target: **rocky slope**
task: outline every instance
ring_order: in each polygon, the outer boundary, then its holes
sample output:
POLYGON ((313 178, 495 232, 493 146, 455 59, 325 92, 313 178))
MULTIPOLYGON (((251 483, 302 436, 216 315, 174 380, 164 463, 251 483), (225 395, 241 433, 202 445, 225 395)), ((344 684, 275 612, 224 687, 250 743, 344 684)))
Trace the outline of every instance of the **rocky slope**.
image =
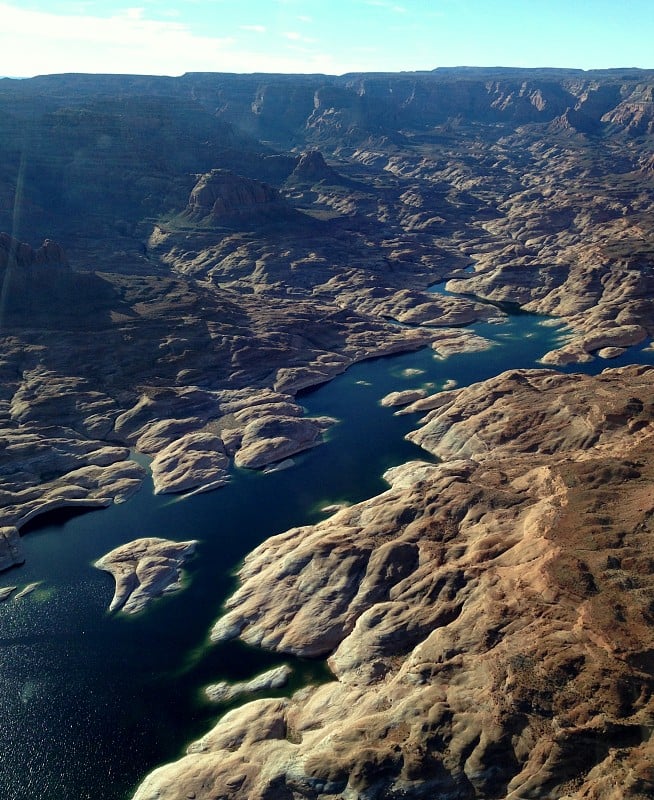
POLYGON ((420 797, 570 798, 649 797, 654 789, 654 753, 652 749, 652 547, 654 455, 653 368, 624 368, 595 377, 563 376, 549 371, 515 372, 445 395, 415 435, 442 463, 410 463, 389 471, 390 490, 311 527, 294 529, 268 540, 249 555, 239 573, 240 585, 212 633, 214 641, 239 636, 248 643, 284 653, 327 658, 336 680, 323 686, 304 689, 289 698, 256 700, 226 714, 180 761, 154 771, 137 791, 135 800, 195 798, 361 798, 420 797))

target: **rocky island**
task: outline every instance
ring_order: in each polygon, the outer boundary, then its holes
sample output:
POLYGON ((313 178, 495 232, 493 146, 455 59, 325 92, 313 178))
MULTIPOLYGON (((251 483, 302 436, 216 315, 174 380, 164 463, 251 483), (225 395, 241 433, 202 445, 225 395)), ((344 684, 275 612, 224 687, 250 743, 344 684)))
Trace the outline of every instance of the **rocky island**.
POLYGON ((301 395, 366 359, 429 347, 439 359, 494 346, 470 325, 501 321, 516 311, 545 315, 566 330, 539 370, 515 370, 465 388, 388 394, 383 403, 424 417, 409 438, 437 461, 409 462, 388 472, 389 491, 338 511, 318 524, 291 529, 261 544, 242 564, 237 587, 211 634, 215 643, 239 638, 250 646, 328 662, 333 681, 230 710, 178 761, 154 771, 135 793, 138 800, 241 798, 541 798, 642 800, 654 792, 652 733, 652 513, 654 371, 639 365, 600 370, 646 346, 654 330, 654 72, 639 70, 496 70, 338 76, 249 76, 190 74, 177 78, 67 75, 0 81, 0 126, 5 154, 0 173, 0 428, 0 568, 20 569, 19 531, 61 507, 102 507, 129 499, 148 474, 134 455, 147 455, 157 494, 218 490, 235 469, 260 470, 318 446, 337 419, 306 415, 301 395))

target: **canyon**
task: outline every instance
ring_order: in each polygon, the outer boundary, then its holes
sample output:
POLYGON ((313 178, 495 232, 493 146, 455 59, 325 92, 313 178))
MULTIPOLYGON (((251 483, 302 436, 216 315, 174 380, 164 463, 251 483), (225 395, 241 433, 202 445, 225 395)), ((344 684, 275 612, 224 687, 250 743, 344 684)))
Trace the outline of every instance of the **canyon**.
MULTIPOLYGON (((187 74, 179 78, 67 75, 0 81, 0 131, 6 152, 0 171, 0 436, 0 565, 19 583, 20 531, 54 509, 100 507, 129 500, 144 483, 148 458, 156 493, 226 492, 233 469, 264 469, 321 444, 337 419, 305 415, 303 394, 363 360, 430 347, 438 358, 491 346, 472 326, 527 312, 566 325, 566 338, 542 357, 543 370, 515 370, 467 387, 389 395, 385 402, 403 414, 426 415, 409 438, 435 458, 391 469, 388 492, 261 543, 240 568, 238 586, 211 634, 216 643, 239 637, 249 645, 328 662, 333 681, 233 708, 178 761, 151 773, 134 798, 419 798, 646 798, 654 788, 652 745, 652 570, 653 370, 635 365, 611 369, 611 361, 648 347, 654 331, 654 72, 460 68, 423 73, 317 76, 187 74)), ((176 566, 161 558, 154 569, 176 577, 176 566)))

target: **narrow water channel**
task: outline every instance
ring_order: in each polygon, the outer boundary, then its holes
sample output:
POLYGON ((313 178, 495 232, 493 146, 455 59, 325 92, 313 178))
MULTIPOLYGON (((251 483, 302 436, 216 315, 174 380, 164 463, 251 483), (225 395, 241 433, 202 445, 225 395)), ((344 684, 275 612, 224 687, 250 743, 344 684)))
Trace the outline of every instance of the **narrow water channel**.
MULTIPOLYGON (((496 341, 492 350, 438 360, 430 349, 361 363, 326 385, 299 398, 310 414, 328 414, 339 419, 324 444, 297 458, 294 468, 268 475, 236 470, 228 487, 191 497, 154 496, 148 484, 127 503, 104 510, 54 517, 24 536, 27 565, 0 575, 0 587, 39 581, 39 587, 25 599, 0 604, 0 797, 15 800, 127 800, 146 773, 159 764, 181 756, 187 743, 207 731, 222 711, 203 701, 202 686, 221 679, 242 680, 283 662, 292 665, 295 676, 283 693, 310 682, 330 680, 323 663, 285 658, 233 643, 210 647, 207 635, 234 583, 233 573, 245 555, 261 541, 290 527, 318 521, 326 504, 363 500, 386 488, 380 476, 389 466, 429 456, 402 438, 416 424, 415 416, 396 417, 378 401, 391 390, 422 387, 438 391, 448 380, 462 386, 512 368, 538 366, 537 359, 554 347, 562 329, 544 325, 538 317, 520 314, 501 324, 486 323, 473 326, 472 331, 496 341), (133 618, 106 613, 114 590, 112 577, 91 567, 94 560, 118 545, 142 536, 200 540, 197 555, 188 567, 186 589, 154 603, 149 611, 133 618)), ((633 350, 611 364, 654 361, 654 353, 633 350)), ((595 361, 583 370, 597 372, 609 364, 595 361)))

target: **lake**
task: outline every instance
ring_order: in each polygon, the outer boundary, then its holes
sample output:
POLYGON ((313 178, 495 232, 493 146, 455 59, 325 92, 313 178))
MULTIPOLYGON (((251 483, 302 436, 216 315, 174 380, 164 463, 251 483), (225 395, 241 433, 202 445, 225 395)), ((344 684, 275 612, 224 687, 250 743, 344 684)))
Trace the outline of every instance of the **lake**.
MULTIPOLYGON (((430 349, 360 363, 329 383, 298 398, 310 414, 335 416, 339 421, 327 434, 327 442, 296 458, 294 467, 269 475, 235 469, 228 487, 191 497, 154 496, 149 482, 127 503, 99 511, 60 513, 34 526, 23 538, 27 561, 24 567, 0 574, 0 587, 41 581, 35 592, 21 600, 0 603, 0 796, 17 800, 98 800, 127 800, 149 770, 182 755, 187 744, 207 731, 224 710, 203 700, 202 687, 222 679, 241 680, 284 662, 294 667, 294 678, 281 695, 310 682, 330 680, 325 664, 267 653, 235 643, 211 646, 207 635, 234 583, 234 572, 245 555, 264 539, 296 525, 318 522, 324 515, 321 508, 334 502, 358 502, 387 488, 380 475, 389 467, 414 458, 430 459, 429 455, 402 438, 417 424, 416 416, 396 416, 378 403, 390 391, 423 386, 434 392, 451 380, 462 386, 512 368, 539 366, 535 361, 554 346, 564 331, 533 315, 517 314, 501 324, 482 323, 470 329, 497 342, 492 350, 439 360, 430 349), (113 578, 91 566, 95 560, 118 545, 142 536, 201 540, 196 557, 188 564, 186 589, 154 603, 149 611, 134 617, 106 613, 113 593, 113 578)), ((654 363, 654 353, 636 348, 610 362, 597 360, 583 367, 584 373, 629 363, 654 363)))

